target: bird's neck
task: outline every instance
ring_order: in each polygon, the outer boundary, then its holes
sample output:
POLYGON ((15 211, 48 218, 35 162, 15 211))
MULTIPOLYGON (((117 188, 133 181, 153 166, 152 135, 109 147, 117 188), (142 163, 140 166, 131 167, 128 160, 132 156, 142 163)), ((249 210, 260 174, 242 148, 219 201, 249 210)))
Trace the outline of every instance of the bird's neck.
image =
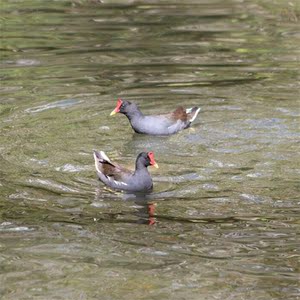
POLYGON ((144 116, 141 111, 137 108, 135 110, 128 112, 125 113, 126 116, 130 121, 134 119, 143 118, 144 116))
POLYGON ((144 164, 144 163, 138 160, 137 159, 135 169, 135 173, 133 174, 137 175, 146 174, 150 175, 149 174, 147 167, 144 164))

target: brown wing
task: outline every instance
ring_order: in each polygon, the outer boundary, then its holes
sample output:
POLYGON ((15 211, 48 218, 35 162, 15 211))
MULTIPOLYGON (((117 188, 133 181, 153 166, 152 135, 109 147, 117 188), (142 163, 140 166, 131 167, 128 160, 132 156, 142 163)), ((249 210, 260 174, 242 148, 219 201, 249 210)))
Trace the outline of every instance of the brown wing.
POLYGON ((186 122, 188 118, 188 116, 185 109, 181 106, 177 107, 175 111, 171 113, 171 118, 177 121, 178 120, 182 120, 180 121, 186 122))
POLYGON ((188 114, 187 114, 185 109, 181 106, 180 106, 176 108, 176 110, 170 113, 160 114, 157 115, 157 117, 164 117, 175 122, 178 120, 187 121, 188 117, 188 114))
POLYGON ((101 165, 102 173, 106 176, 113 177, 115 181, 116 180, 119 181, 123 181, 128 177, 132 175, 132 171, 131 171, 126 168, 119 165, 115 163, 107 162, 109 161, 105 161, 101 163, 101 165))

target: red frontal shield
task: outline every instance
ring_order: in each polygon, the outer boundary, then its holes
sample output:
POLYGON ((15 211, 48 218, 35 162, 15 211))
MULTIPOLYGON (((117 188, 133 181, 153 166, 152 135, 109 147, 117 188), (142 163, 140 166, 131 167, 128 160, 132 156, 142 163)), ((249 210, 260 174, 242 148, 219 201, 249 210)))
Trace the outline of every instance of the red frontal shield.
POLYGON ((150 160, 150 164, 156 168, 158 168, 158 165, 155 161, 154 157, 154 153, 152 152, 148 152, 148 156, 150 160))
POLYGON ((112 116, 113 115, 119 112, 120 110, 120 108, 123 102, 121 99, 118 99, 116 108, 112 111, 110 115, 112 116))

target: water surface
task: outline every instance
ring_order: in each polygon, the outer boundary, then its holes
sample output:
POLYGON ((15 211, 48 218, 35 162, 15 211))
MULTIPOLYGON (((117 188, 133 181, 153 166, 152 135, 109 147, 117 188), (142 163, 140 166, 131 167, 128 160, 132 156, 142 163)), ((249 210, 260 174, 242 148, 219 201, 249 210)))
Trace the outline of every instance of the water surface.
POLYGON ((299 204, 299 115, 299 6, 297 2, 220 0, 208 1, 15 1, 3 0, 2 7, 0 138, 0 267, 0 294, 3 299, 215 299, 300 299, 299 272, 299 204), (114 160, 132 166, 138 153, 153 150, 160 169, 150 170, 154 180, 154 192, 146 198, 111 191, 96 180, 92 149, 104 150, 114 160), (151 137, 134 134, 124 116, 109 117, 118 97, 134 101, 147 113, 167 112, 179 105, 189 106, 198 105, 203 109, 191 129, 169 137, 151 137))

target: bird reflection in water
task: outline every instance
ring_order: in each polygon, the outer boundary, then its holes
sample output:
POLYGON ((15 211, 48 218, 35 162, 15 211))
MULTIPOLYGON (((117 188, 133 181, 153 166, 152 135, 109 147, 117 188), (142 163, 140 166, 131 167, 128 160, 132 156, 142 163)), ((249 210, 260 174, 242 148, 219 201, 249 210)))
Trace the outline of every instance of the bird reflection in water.
POLYGON ((144 203, 141 207, 141 203, 138 203, 139 207, 140 206, 135 214, 139 219, 137 221, 138 224, 145 224, 152 225, 156 224, 155 210, 157 205, 157 203, 150 202, 148 203, 144 203))
MULTIPOLYGON (((153 201, 149 195, 138 193, 140 194, 128 194, 116 191, 111 189, 107 187, 103 187, 103 189, 96 188, 94 207, 95 206, 100 208, 108 206, 103 203, 103 198, 111 198, 112 201, 117 201, 116 196, 119 200, 124 201, 124 205, 129 206, 134 208, 134 211, 130 214, 137 217, 136 224, 143 224, 152 225, 156 224, 157 220, 155 216, 155 212, 157 204, 158 203, 153 201), (121 199, 118 197, 121 196, 121 199)), ((114 218, 126 215, 128 215, 128 211, 126 209, 126 213, 121 212, 113 213, 108 214, 114 218)), ((109 201, 105 201, 107 205, 109 201)))

